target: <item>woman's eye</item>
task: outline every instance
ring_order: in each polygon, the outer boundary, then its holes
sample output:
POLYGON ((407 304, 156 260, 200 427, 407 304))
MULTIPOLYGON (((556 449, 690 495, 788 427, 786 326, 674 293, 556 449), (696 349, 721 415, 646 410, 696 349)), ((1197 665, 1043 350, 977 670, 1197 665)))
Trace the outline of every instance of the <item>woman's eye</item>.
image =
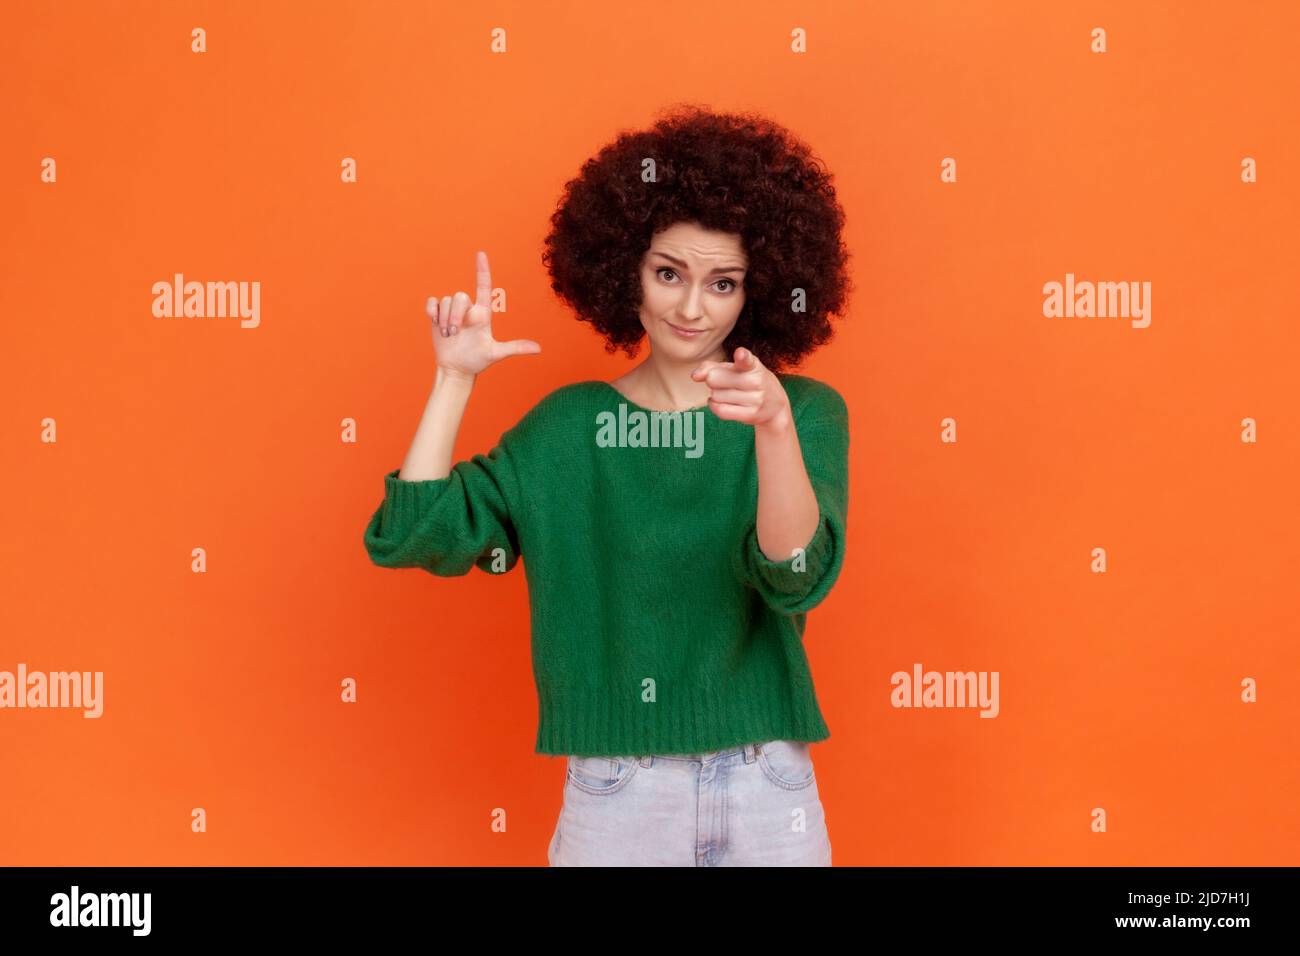
MULTIPOLYGON (((725 283, 726 287, 718 290, 721 292, 729 293, 735 290, 737 283, 732 279, 724 278, 715 283, 715 286, 725 283)), ((664 279, 665 275, 675 278, 677 277, 674 269, 667 267, 661 267, 656 270, 656 274, 664 279)))

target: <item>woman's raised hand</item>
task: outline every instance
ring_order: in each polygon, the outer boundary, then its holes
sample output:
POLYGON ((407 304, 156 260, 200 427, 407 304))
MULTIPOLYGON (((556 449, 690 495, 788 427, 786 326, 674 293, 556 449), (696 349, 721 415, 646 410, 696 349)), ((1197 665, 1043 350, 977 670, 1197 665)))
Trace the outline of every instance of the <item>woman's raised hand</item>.
POLYGON ((488 258, 484 250, 476 253, 476 298, 472 305, 466 292, 458 291, 452 296, 429 297, 426 308, 431 319, 437 366, 453 374, 470 377, 475 376, 499 360, 509 356, 540 353, 541 347, 537 342, 525 339, 498 342, 492 337, 490 300, 492 288, 488 258))

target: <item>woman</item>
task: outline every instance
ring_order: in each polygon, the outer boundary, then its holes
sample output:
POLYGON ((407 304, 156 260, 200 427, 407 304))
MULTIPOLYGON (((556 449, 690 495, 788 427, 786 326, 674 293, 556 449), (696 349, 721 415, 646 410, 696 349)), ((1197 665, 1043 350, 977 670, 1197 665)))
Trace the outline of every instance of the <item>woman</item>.
POLYGON ((826 341, 850 288, 841 233, 845 222, 828 173, 790 133, 759 117, 687 107, 670 113, 649 130, 622 134, 584 165, 557 206, 543 257, 556 292, 616 350, 633 355, 644 337, 650 349, 643 362, 612 382, 592 380, 563 385, 543 398, 488 452, 451 466, 452 444, 477 375, 505 357, 540 353, 534 340, 495 341, 491 332, 489 260, 478 252, 476 301, 462 292, 429 302, 437 361, 434 388, 403 466, 385 475, 385 496, 365 532, 370 559, 383 567, 419 567, 439 576, 507 572, 525 557, 539 715, 536 753, 568 756, 564 804, 547 854, 551 865, 831 865, 831 849, 808 746, 830 736, 818 706, 803 644, 806 612, 825 599, 843 564, 847 507, 847 409, 838 391, 812 378, 782 371, 826 341))

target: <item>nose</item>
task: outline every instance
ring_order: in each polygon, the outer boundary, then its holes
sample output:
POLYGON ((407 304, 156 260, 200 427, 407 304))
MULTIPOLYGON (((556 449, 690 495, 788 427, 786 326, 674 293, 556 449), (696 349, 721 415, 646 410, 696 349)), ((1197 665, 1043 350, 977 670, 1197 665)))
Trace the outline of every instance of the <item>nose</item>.
POLYGON ((680 315, 683 320, 693 322, 703 317, 702 302, 702 289, 697 285, 693 284, 685 288, 680 311, 680 315))

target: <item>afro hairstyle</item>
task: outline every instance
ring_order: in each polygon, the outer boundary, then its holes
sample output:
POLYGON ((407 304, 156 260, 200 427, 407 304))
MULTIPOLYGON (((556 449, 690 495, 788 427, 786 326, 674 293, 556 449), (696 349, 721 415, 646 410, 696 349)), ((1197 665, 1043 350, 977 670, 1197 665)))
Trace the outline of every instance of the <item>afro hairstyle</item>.
POLYGON ((719 113, 693 103, 671 107, 647 130, 622 132, 585 162, 576 177, 567 182, 552 217, 542 258, 555 293, 606 340, 606 352, 622 350, 633 357, 646 333, 639 317, 642 260, 655 234, 680 221, 694 222, 707 229, 739 234, 749 265, 744 281, 745 304, 723 347, 729 356, 738 345, 751 349, 768 368, 777 371, 793 366, 832 337, 831 315, 841 315, 852 287, 847 268, 849 256, 842 237, 845 219, 830 173, 803 142, 774 122, 753 113, 719 113))

